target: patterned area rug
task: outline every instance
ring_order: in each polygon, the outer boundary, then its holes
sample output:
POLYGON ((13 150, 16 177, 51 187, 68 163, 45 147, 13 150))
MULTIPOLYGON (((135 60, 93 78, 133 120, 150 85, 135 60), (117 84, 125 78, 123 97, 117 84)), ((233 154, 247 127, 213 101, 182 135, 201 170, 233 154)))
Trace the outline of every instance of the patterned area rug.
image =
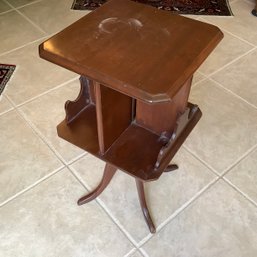
MULTIPOLYGON (((134 1, 150 5, 155 7, 159 9, 170 11, 173 13, 183 14, 206 15, 232 16, 232 13, 227 0, 132 0, 134 1)), ((72 9, 79 10, 93 10, 105 3, 108 0, 74 0, 72 7, 72 9)))
POLYGON ((6 85, 14 71, 16 66, 14 65, 0 64, 0 95, 1 95, 6 85))

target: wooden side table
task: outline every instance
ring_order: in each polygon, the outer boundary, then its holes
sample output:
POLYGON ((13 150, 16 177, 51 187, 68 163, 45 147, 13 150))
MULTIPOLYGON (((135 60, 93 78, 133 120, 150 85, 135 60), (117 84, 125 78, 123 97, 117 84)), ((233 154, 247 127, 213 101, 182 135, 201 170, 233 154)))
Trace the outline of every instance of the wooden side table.
POLYGON ((189 95, 193 74, 216 46, 223 36, 220 30, 214 26, 156 9, 148 6, 125 0, 121 1, 113 0, 87 15, 40 45, 39 51, 42 58, 80 74, 81 91, 76 101, 67 101, 65 105, 66 119, 57 126, 58 135, 73 144, 85 150, 106 162, 103 178, 99 185, 94 191, 78 200, 79 205, 86 203, 96 198, 106 187, 118 168, 134 177, 136 182, 140 202, 146 222, 151 232, 155 233, 155 227, 150 216, 145 199, 144 188, 144 182, 158 179, 163 172, 179 168, 174 164, 169 164, 175 154, 200 118, 202 113, 197 106, 187 102, 189 95))

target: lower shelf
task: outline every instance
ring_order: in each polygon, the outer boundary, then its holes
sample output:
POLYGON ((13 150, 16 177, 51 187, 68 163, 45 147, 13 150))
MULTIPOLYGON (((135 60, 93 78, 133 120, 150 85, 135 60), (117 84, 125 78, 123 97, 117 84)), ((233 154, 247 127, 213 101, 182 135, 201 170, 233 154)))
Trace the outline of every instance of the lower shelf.
MULTIPOLYGON (((161 151, 164 147, 162 140, 160 140, 160 136, 134 123, 131 124, 102 156, 99 152, 96 118, 94 105, 89 105, 84 112, 72 124, 67 125, 65 120, 57 126, 57 130, 60 137, 105 161, 113 165, 127 173, 135 177, 145 181, 154 180, 158 178, 169 163, 188 135, 201 117, 201 112, 199 108, 191 115, 175 137, 170 144, 169 148, 165 146, 168 149, 160 165, 156 169, 156 163, 161 151)), ((190 109, 193 105, 189 104, 190 109)))

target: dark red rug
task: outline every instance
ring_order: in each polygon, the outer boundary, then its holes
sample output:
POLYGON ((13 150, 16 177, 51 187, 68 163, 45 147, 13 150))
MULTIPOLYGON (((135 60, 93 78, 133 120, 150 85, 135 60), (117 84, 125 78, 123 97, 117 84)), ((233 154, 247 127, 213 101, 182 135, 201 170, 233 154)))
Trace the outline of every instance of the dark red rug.
MULTIPOLYGON (((169 11, 173 13, 183 14, 204 15, 232 16, 232 14, 227 0, 134 0, 132 1, 143 3, 160 9, 169 11)), ((79 10, 93 10, 105 3, 108 0, 74 0, 72 7, 72 9, 79 10)))
POLYGON ((16 66, 14 65, 0 64, 0 95, 1 95, 6 85, 14 71, 16 66))

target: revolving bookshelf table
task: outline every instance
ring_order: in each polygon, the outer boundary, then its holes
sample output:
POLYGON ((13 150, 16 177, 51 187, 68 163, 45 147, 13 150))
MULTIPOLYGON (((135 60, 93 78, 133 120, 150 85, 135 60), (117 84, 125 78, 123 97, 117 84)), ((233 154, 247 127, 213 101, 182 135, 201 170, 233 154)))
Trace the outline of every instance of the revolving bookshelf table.
POLYGON ((57 126, 58 135, 62 138, 92 154, 106 162, 103 178, 98 187, 92 192, 78 200, 79 205, 86 203, 96 198, 106 187, 118 168, 134 177, 136 182, 141 207, 147 224, 151 232, 155 233, 155 227, 150 216, 145 199, 144 188, 144 182, 158 179, 163 172, 179 168, 174 164, 169 164, 175 154, 201 117, 201 111, 197 106, 187 102, 189 95, 193 74, 220 41, 223 35, 217 27, 167 12, 158 10, 152 7, 126 0, 112 0, 79 20, 40 45, 39 51, 42 58, 80 74, 81 91, 76 101, 67 101, 65 105, 66 119, 57 126))

